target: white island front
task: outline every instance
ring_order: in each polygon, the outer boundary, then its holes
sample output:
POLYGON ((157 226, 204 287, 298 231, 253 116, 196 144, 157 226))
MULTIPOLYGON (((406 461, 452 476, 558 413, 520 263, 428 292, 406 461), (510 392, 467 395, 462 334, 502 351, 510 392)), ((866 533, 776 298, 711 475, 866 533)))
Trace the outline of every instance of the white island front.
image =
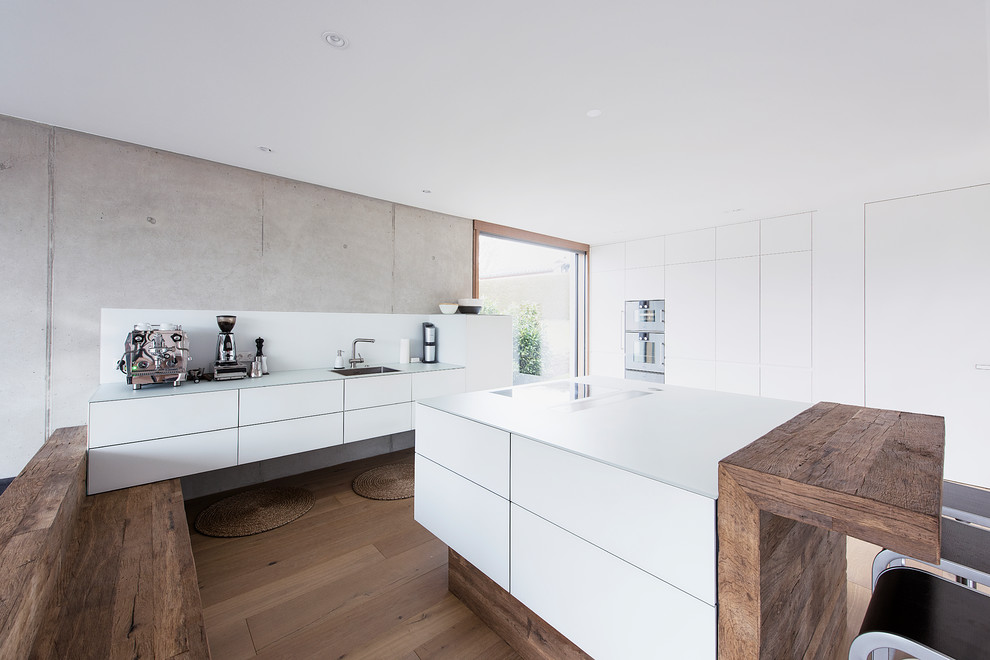
POLYGON ((593 658, 716 658, 716 513, 718 461, 805 410, 808 404, 615 379, 590 377, 430 399, 416 404, 416 519, 462 557, 593 658))

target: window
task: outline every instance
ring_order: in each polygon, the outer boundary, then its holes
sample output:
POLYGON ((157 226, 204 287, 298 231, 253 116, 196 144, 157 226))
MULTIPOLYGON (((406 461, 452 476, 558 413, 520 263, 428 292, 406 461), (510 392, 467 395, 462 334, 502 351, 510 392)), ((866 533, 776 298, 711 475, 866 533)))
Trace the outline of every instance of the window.
POLYGON ((475 297, 483 299, 483 313, 510 315, 513 319, 514 362, 513 385, 584 375, 586 362, 585 338, 586 334, 587 245, 479 221, 475 221, 475 297))

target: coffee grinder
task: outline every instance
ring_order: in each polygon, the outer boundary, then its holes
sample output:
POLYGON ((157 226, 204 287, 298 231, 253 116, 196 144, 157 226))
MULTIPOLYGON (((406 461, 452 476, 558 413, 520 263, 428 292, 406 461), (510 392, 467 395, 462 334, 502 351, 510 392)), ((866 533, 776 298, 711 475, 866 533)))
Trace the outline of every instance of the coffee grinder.
POLYGON ((230 315, 217 315, 217 321, 220 331, 218 335, 217 350, 217 355, 214 368, 214 380, 230 380, 243 378, 247 376, 248 371, 246 367, 238 364, 234 337, 232 330, 236 321, 236 316, 230 315))
POLYGON ((437 343, 436 345, 437 331, 436 326, 431 323, 427 322, 423 324, 423 342, 424 350, 422 362, 427 363, 437 363, 437 343))

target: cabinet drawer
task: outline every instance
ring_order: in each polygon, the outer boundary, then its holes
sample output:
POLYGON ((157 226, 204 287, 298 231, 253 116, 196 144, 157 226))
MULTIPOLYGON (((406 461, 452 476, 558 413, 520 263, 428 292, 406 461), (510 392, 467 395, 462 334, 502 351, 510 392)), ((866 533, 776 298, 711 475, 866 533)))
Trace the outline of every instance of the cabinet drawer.
POLYGON ((412 403, 407 403, 397 404, 349 411, 345 413, 344 430, 344 442, 352 442, 370 438, 408 431, 412 429, 412 403))
POLYGON ((240 427, 238 438, 238 464, 244 464, 286 455, 314 450, 343 443, 343 412, 240 427))
POLYGON ((347 380, 344 384, 344 394, 345 410, 351 410, 411 401, 411 374, 390 374, 386 375, 358 378, 347 380))
POLYGON ((172 436, 236 427, 238 422, 238 394, 236 390, 151 397, 94 403, 89 404, 89 448, 99 447, 172 436))
POLYGON ((505 589, 509 590, 509 502, 489 491, 418 454, 415 458, 415 483, 414 516, 417 521, 484 573, 505 589))
POLYGON ((344 385, 342 381, 327 381, 322 382, 251 388, 240 390, 240 425, 247 425, 338 412, 343 410, 343 389, 344 385))
POLYGON ((465 392, 465 369, 460 369, 447 370, 412 374, 412 401, 465 392))
POLYGON ((511 453, 511 490, 513 502, 711 605, 716 603, 716 579, 715 500, 513 434, 511 453))
POLYGON ((505 498, 509 499, 509 433, 502 430, 434 409, 420 404, 416 404, 416 452, 505 498))
MULTIPOLYGON (((511 508, 511 593, 591 656, 599 660, 639 658, 694 658, 714 660, 716 656, 716 609, 578 537, 512 503, 511 508)), ((602 486, 595 484, 595 492, 607 492, 602 486)))
POLYGON ((88 477, 87 492, 92 494, 232 466, 237 463, 237 428, 143 441, 91 449, 88 453, 88 477))

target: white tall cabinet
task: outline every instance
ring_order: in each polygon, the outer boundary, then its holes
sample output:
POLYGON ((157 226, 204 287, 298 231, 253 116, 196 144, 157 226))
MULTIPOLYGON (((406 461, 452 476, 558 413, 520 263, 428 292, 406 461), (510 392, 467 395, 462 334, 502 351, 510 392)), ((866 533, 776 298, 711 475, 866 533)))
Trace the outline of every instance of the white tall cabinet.
POLYGON ((595 375, 623 378, 624 374, 624 353, 625 331, 624 304, 627 300, 663 299, 665 294, 665 240, 663 236, 595 247, 590 262, 589 350, 590 356, 589 372, 595 375))
POLYGON ((669 235, 666 240, 667 252, 665 309, 666 313, 666 383, 709 389, 715 388, 715 246, 715 229, 669 235))
POLYGON ((990 283, 990 261, 985 254, 990 243, 990 184, 969 188, 876 203, 866 205, 866 405, 944 415, 946 429, 945 478, 985 486, 989 485, 990 445, 986 439, 990 421, 990 283))
POLYGON ((624 377, 624 317, 625 283, 625 244, 621 243, 594 248, 590 264, 589 340, 589 371, 597 376, 624 377))
POLYGON ((736 393, 812 401, 812 213, 803 214, 742 223, 592 248, 591 325, 591 374, 620 376, 621 358, 615 336, 620 330, 621 298, 660 297, 666 300, 666 383, 736 393))

